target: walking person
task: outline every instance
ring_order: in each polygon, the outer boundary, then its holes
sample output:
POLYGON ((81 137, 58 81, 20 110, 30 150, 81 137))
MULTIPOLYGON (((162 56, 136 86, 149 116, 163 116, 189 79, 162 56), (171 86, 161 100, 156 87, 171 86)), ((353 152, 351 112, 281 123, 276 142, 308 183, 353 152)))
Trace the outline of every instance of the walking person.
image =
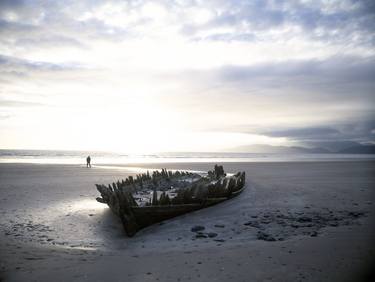
POLYGON ((86 159, 87 163, 87 167, 91 168, 91 158, 89 155, 86 159))

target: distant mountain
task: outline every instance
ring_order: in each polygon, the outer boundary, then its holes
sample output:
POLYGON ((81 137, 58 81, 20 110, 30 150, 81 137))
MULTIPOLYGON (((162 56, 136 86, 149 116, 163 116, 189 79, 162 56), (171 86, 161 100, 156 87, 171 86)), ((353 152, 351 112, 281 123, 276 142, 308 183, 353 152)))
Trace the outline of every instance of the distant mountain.
POLYGON ((284 154, 291 153, 332 153, 328 150, 323 148, 308 148, 296 146, 290 146, 292 147, 284 146, 278 146, 264 145, 258 144, 260 145, 237 146, 239 147, 232 148, 227 151, 232 152, 239 152, 260 153, 280 153, 284 154))
POLYGON ((228 152, 257 153, 276 153, 283 154, 310 153, 314 154, 315 153, 323 154, 328 153, 353 154, 375 154, 375 145, 363 145, 358 143, 352 142, 356 145, 337 150, 329 150, 325 148, 319 147, 315 147, 311 148, 296 146, 278 146, 264 145, 262 144, 256 145, 240 146, 227 150, 228 152))
POLYGON ((357 145, 347 148, 343 149, 337 152, 337 153, 348 154, 375 154, 375 145, 357 145))
POLYGON ((344 149, 345 149, 356 146, 361 146, 361 144, 357 142, 353 141, 343 140, 340 140, 336 141, 321 141, 307 142, 303 144, 301 144, 302 147, 306 147, 310 148, 312 147, 323 148, 331 152, 338 152, 344 149))

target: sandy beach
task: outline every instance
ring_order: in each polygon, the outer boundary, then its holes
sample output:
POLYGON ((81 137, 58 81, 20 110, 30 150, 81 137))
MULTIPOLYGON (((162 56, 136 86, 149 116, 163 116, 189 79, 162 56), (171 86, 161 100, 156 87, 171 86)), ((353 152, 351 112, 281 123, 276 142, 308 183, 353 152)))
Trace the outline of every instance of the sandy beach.
POLYGON ((95 165, 90 169, 77 165, 0 164, 0 281, 372 281, 375 255, 375 190, 375 161, 343 161, 331 162, 223 163, 227 172, 246 171, 246 190, 238 197, 217 206, 191 213, 144 229, 131 238, 125 236, 119 219, 110 212, 107 206, 96 202, 95 198, 99 195, 94 184, 107 184, 147 169, 159 168, 182 169, 205 171, 212 168, 213 163, 140 164, 123 166, 95 165), (191 228, 197 225, 205 226, 205 232, 215 234, 210 238, 197 238, 191 228))

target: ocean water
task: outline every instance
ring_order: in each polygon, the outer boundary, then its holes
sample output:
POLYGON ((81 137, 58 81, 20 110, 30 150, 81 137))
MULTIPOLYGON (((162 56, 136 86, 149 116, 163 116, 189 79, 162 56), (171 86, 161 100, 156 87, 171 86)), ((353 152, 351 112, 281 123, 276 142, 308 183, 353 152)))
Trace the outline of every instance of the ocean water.
POLYGON ((214 162, 218 163, 227 162, 285 162, 308 161, 344 161, 375 160, 375 155, 367 154, 297 154, 255 153, 234 153, 212 152, 180 152, 166 153, 144 154, 127 154, 111 152, 65 151, 40 150, 0 150, 0 163, 28 163, 51 164, 86 164, 86 156, 90 155, 92 160, 92 164, 123 164, 146 163, 164 163, 187 162, 214 162))

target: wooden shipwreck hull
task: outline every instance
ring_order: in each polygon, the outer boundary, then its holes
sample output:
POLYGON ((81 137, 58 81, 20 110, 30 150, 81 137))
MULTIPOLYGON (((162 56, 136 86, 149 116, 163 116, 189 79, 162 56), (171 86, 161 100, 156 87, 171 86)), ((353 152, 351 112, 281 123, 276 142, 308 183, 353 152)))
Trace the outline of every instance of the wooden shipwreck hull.
POLYGON ((163 169, 152 173, 140 174, 135 177, 131 176, 124 180, 107 185, 103 185, 95 184, 101 195, 96 201, 107 204, 114 213, 120 217, 127 235, 132 236, 141 229, 150 225, 187 213, 217 204, 239 195, 243 190, 245 186, 245 172, 239 172, 233 175, 228 176, 224 173, 223 166, 215 166, 214 170, 204 175, 182 171, 170 171, 163 169))

